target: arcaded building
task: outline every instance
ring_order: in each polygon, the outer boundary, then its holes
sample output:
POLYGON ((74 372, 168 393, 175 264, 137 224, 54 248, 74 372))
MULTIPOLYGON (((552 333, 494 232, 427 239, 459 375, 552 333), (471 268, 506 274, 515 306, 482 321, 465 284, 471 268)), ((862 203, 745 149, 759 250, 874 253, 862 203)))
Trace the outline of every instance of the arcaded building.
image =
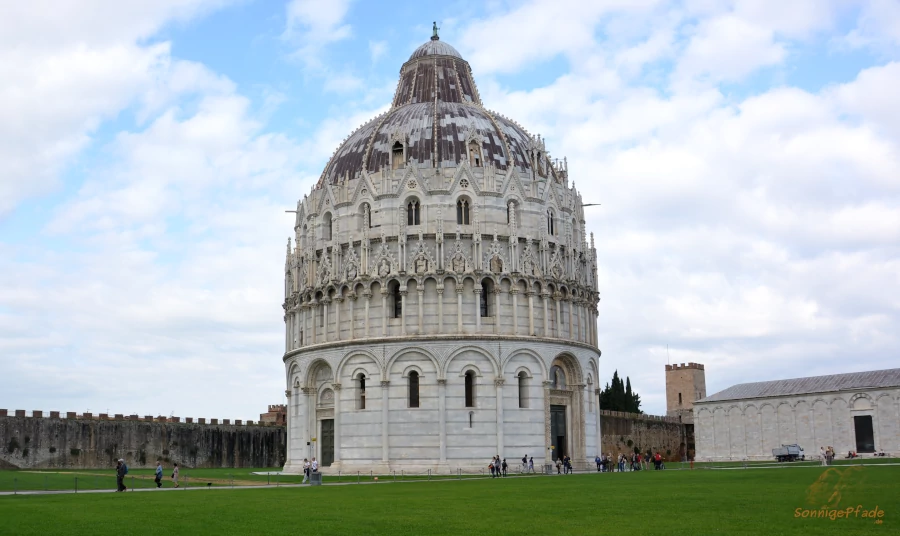
POLYGON ((593 459, 599 445, 597 311, 598 299, 596 252, 585 222, 581 197, 570 181, 566 161, 552 158, 543 139, 483 105, 468 63, 436 34, 404 62, 391 108, 351 133, 336 150, 312 191, 298 201, 293 245, 289 238, 285 263, 285 366, 289 424, 286 471, 299 472, 304 457, 316 456, 327 470, 446 470, 484 467, 497 453, 512 463, 527 453, 538 464, 566 453, 576 461, 593 459))
POLYGON ((739 384, 694 402, 696 459, 702 461, 731 460, 773 460, 772 449, 784 444, 799 444, 809 456, 818 457, 820 447, 832 446, 840 457, 851 451, 866 454, 879 450, 896 455, 900 450, 900 369, 884 370, 739 384))

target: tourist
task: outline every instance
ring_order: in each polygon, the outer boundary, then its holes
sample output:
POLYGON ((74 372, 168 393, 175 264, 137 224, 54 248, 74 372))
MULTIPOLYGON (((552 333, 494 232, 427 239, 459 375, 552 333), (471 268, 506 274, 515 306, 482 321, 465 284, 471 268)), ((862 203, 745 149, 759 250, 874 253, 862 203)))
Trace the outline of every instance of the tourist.
POLYGON ((304 477, 302 483, 303 484, 304 484, 309 480, 310 476, 310 463, 308 459, 304 457, 303 469, 304 477))
POLYGON ((644 461, 643 456, 639 453, 635 455, 637 456, 637 466, 639 470, 640 470, 644 469, 643 465, 644 461))
POLYGON ((620 452, 619 456, 618 457, 618 471, 620 472, 624 472, 625 470, 625 458, 624 454, 620 452))
POLYGON ((501 468, 502 470, 501 458, 498 453, 496 457, 495 466, 495 470, 497 473, 498 478, 499 477, 503 477, 502 476, 501 468))
POLYGON ((533 457, 531 457, 530 456, 528 465, 530 473, 534 473, 534 466, 533 457))
POLYGON ((833 459, 834 461, 835 453, 834 449, 832 446, 828 446, 826 450, 826 457, 828 466, 832 465, 833 459))
POLYGON ((117 492, 122 492, 127 490, 127 488, 124 484, 125 468, 125 464, 123 459, 118 459, 116 466, 116 472, 117 492))
POLYGON ((504 477, 508 476, 508 465, 506 460, 505 457, 502 461, 502 472, 504 477))
POLYGON ((662 469, 661 464, 662 464, 662 460, 661 456, 658 451, 654 456, 654 460, 655 470, 660 470, 662 469))
POLYGON ((177 463, 174 463, 172 477, 175 489, 179 487, 178 479, 179 475, 179 467, 177 463))
POLYGON ((556 461, 557 475, 561 474, 561 469, 562 465, 561 464, 561 460, 558 458, 556 461))
POLYGON ((595 457, 595 462, 597 470, 597 472, 601 472, 602 466, 601 456, 597 455, 595 457))
POLYGON ((821 465, 825 466, 826 464, 827 466, 827 457, 826 452, 824 446, 820 448, 820 453, 821 465))
POLYGON ((495 471, 495 469, 496 457, 492 457, 492 459, 489 465, 490 473, 491 471, 492 478, 496 478, 495 471))
POLYGON ((158 488, 162 488, 163 469, 160 461, 158 461, 157 466, 155 472, 155 482, 158 488))
POLYGON ((311 473, 317 473, 319 465, 315 457, 313 457, 311 463, 311 473))
POLYGON ((528 471, 528 464, 527 453, 522 459, 522 472, 524 473, 528 471))

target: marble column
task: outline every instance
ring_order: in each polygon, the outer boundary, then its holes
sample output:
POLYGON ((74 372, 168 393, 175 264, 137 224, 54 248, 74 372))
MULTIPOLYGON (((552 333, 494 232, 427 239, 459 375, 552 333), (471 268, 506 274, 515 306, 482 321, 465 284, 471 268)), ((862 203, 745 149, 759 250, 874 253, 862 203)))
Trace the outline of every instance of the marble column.
POLYGON ((386 380, 382 380, 380 383, 381 387, 382 401, 381 444, 382 442, 382 462, 389 462, 389 389, 390 381, 386 380))
POLYGON ((327 298, 323 300, 323 327, 322 325, 323 333, 323 342, 326 343, 329 341, 329 305, 331 302, 331 300, 327 298))
POLYGON ((544 409, 544 447, 543 451, 544 459, 544 464, 548 464, 552 462, 552 457, 548 447, 551 445, 550 414, 550 393, 551 381, 543 381, 544 409))
POLYGON ((405 287, 400 291, 401 297, 401 336, 406 336, 406 318, 408 313, 407 304, 407 296, 408 292, 405 287))
POLYGON ((497 453, 503 453, 504 449, 504 418, 503 395, 503 386, 505 381, 502 377, 495 379, 496 397, 496 422, 497 444, 497 453))
POLYGON ((481 327, 481 316, 480 305, 481 297, 483 290, 480 288, 475 288, 474 291, 475 313, 476 333, 480 333, 481 327))
POLYGON ((530 290, 526 292, 528 299, 529 319, 529 323, 528 336, 535 336, 534 323, 534 290, 530 290))
POLYGON ((597 410, 595 415, 596 423, 596 442, 598 454, 602 456, 603 451, 602 442, 602 431, 601 426, 602 422, 601 413, 601 409, 599 403, 599 396, 602 390, 598 388, 593 391, 594 400, 597 404, 597 410))
POLYGON ((424 286, 420 286, 417 288, 418 312, 418 334, 420 335, 424 334, 424 295, 425 291, 424 286))
POLYGON ((340 383, 333 383, 332 386, 334 394, 334 462, 339 463, 341 459, 341 398, 342 392, 340 383))
POLYGON ((549 294, 545 292, 541 294, 543 310, 543 330, 542 337, 549 337, 548 330, 548 302, 549 294))
POLYGON ((444 287, 437 287, 438 313, 438 329, 437 333, 443 333, 444 318, 443 307, 443 299, 444 287))
POLYGON ((446 379, 437 379, 439 395, 438 399, 439 411, 439 428, 440 432, 439 443, 440 460, 442 463, 446 462, 447 441, 446 434, 446 379))
POLYGON ((556 320, 556 325, 555 334, 556 338, 562 338, 561 313, 561 299, 558 293, 554 297, 554 304, 556 320))
POLYGON ((512 335, 519 335, 518 307, 518 297, 519 289, 513 287, 510 291, 512 295, 513 321, 513 326, 512 335))
POLYGON ((370 304, 372 296, 371 292, 369 290, 365 290, 363 295, 365 299, 364 310, 364 338, 369 338, 370 310, 370 304))
POLYGON ((311 320, 311 328, 312 344, 316 344, 318 339, 317 335, 318 329, 318 304, 315 300, 311 304, 310 314, 311 320))
POLYGON ((334 299, 336 304, 335 307, 336 317, 335 328, 336 335, 334 340, 341 341, 341 331, 342 327, 341 318, 341 306, 345 298, 339 296, 334 299))
POLYGON ((295 428, 293 426, 293 415, 295 411, 294 405, 295 399, 292 399, 292 391, 288 389, 284 391, 287 398, 287 402, 286 437, 286 454, 284 467, 289 467, 292 463, 292 449, 295 445, 294 436, 296 432, 295 428))
POLYGON ((501 330, 501 291, 499 286, 495 286, 493 290, 495 304, 494 325, 494 334, 500 334, 501 330))
POLYGON ((382 328, 382 337, 387 336, 387 315, 388 317, 387 305, 388 289, 382 288, 381 292, 382 296, 381 322, 382 328))
POLYGON ((357 295, 355 293, 351 293, 348 297, 349 297, 349 305, 350 327, 350 331, 349 336, 350 340, 355 340, 355 303, 357 299, 357 295))
POLYGON ((457 285, 456 289, 457 297, 457 331, 459 334, 463 334, 462 313, 462 295, 465 288, 461 285, 457 285))

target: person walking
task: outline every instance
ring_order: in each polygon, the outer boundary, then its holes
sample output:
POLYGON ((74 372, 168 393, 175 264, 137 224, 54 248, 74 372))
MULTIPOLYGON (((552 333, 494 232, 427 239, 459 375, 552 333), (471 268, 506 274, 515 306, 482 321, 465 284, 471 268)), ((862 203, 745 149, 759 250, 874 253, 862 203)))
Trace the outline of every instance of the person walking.
POLYGON ((528 466, 529 470, 529 472, 534 473, 534 467, 533 456, 529 458, 528 466))
POLYGON ((823 466, 827 465, 826 451, 825 450, 823 445, 821 448, 820 446, 820 453, 821 465, 823 466))
POLYGON ((508 465, 506 460, 505 457, 502 461, 502 472, 504 477, 508 476, 508 465))
POLYGON ((302 483, 303 484, 304 484, 309 480, 310 476, 310 463, 308 459, 304 457, 303 468, 304 477, 302 483))
POLYGON ((527 453, 522 459, 522 471, 523 473, 527 473, 528 469, 528 460, 527 453))
POLYGON ((492 457, 492 459, 489 465, 489 467, 491 474, 492 478, 496 478, 495 471, 495 469, 496 457, 492 457))
POLYGON ((319 465, 315 457, 313 457, 311 463, 311 473, 317 473, 318 471, 319 465))
POLYGON ((122 492, 128 490, 124 484, 124 479, 126 468, 124 461, 125 460, 119 459, 116 465, 116 472, 117 492, 122 492))
POLYGON ((160 461, 158 461, 157 466, 155 472, 155 482, 158 488, 162 488, 163 469, 160 461))
POLYGON ((172 477, 175 489, 179 487, 178 477, 179 479, 179 467, 177 462, 173 464, 173 470, 172 477))

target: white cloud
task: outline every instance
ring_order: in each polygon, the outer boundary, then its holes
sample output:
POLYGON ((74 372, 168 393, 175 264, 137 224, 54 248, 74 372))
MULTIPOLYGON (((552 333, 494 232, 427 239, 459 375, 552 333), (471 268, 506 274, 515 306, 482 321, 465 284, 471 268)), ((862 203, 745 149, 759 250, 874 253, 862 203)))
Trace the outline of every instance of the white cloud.
POLYGON ((388 43, 385 41, 369 41, 369 48, 371 61, 374 63, 380 59, 387 53, 388 49, 388 43))
POLYGON ((352 27, 344 21, 352 0, 334 0, 326 2, 315 0, 291 0, 286 7, 286 26, 283 34, 284 38, 298 47, 294 55, 309 67, 322 67, 323 63, 320 56, 324 47, 329 44, 351 37, 352 27))

